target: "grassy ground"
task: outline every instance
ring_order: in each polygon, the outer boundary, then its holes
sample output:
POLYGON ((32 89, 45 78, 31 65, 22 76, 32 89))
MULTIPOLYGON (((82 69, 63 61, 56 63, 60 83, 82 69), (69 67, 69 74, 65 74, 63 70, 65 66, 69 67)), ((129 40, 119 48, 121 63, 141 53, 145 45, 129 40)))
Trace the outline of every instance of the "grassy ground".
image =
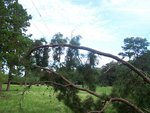
POLYGON ((3 92, 0 97, 0 113, 71 113, 71 112, 64 104, 60 102, 55 98, 55 94, 53 90, 50 88, 46 89, 48 88, 44 86, 38 86, 40 87, 34 86, 33 86, 28 90, 25 92, 24 96, 22 95, 24 88, 25 87, 15 86, 11 86, 11 91, 7 92, 3 92))
MULTIPOLYGON (((56 94, 52 89, 51 87, 41 86, 33 86, 29 89, 26 89, 25 93, 26 94, 22 95, 24 90, 25 90, 25 87, 16 86, 12 85, 11 87, 11 91, 7 92, 4 92, 0 94, 0 113, 72 113, 70 109, 66 107, 63 103, 58 101, 56 98, 56 94)), ((97 87, 97 92, 103 94, 101 93, 110 94, 111 90, 111 87, 97 87)), ((88 95, 84 92, 80 92, 79 95, 82 97, 80 98, 84 98, 88 95)))
MULTIPOLYGON (((112 87, 97 87, 96 89, 96 93, 100 94, 104 94, 109 95, 111 93, 112 87)), ((79 96, 83 99, 87 98, 85 97, 91 94, 89 94, 84 91, 80 91, 79 94, 79 96)), ((95 98, 97 97, 92 96, 95 98)))

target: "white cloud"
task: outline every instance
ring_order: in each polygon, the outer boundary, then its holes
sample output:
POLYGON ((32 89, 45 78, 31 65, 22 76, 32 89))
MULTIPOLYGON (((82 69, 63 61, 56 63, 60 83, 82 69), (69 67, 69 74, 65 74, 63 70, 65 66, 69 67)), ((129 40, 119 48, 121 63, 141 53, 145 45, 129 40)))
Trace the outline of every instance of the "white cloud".
POLYGON ((38 31, 35 25, 41 30, 46 37, 51 35, 51 36, 58 32, 62 32, 64 34, 68 36, 69 34, 69 37, 74 29, 74 35, 77 34, 82 35, 85 40, 88 39, 99 39, 102 41, 107 41, 114 40, 114 33, 113 33, 105 28, 104 25, 108 23, 108 21, 103 19, 99 10, 99 7, 95 7, 91 6, 91 3, 84 5, 80 5, 74 4, 69 0, 44 0, 44 2, 40 0, 24 0, 20 0, 21 3, 27 8, 29 13, 32 15, 33 15, 33 23, 34 23, 29 30, 33 35, 34 36, 40 36, 41 32, 36 32, 38 31), (38 12, 39 10, 40 14, 39 16, 38 12), (32 1, 35 3, 33 5, 32 1), (48 25, 48 29, 47 31, 47 27, 48 25), (46 24, 46 25, 43 24, 47 23, 46 24), (40 16, 41 14, 41 18, 40 16), (44 23, 43 21, 44 19, 44 23))
POLYGON ((47 39, 49 41, 54 34, 60 32, 66 36, 71 36, 71 34, 75 35, 79 35, 83 36, 82 43, 83 47, 85 45, 93 48, 99 50, 97 49, 107 52, 107 51, 116 54, 120 51, 121 47, 121 41, 125 38, 132 33, 136 35, 140 35, 140 37, 144 30, 145 26, 150 26, 150 21, 149 23, 150 17, 150 0, 93 0, 84 4, 76 4, 72 2, 73 0, 19 0, 27 10, 30 15, 34 16, 31 22, 31 26, 28 31, 28 32, 33 34, 33 38, 40 38, 44 35, 47 39), (142 26, 143 31, 141 29, 134 32, 136 25, 136 29, 142 26), (35 3, 33 5, 32 1, 35 3), (40 13, 39 15, 38 10, 40 13))
POLYGON ((150 2, 150 0, 103 0, 102 6, 106 9, 111 11, 115 11, 124 13, 128 13, 133 14, 137 16, 145 16, 149 15, 150 11, 150 6, 149 8, 150 2))

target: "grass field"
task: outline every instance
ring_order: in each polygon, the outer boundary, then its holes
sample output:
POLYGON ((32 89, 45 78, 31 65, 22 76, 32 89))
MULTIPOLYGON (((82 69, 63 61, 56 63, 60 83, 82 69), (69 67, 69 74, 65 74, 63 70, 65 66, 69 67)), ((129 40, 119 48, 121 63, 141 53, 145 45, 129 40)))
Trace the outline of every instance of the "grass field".
MULTIPOLYGON (((100 94, 104 94, 109 95, 111 93, 112 89, 112 87, 97 87, 96 90, 97 93, 100 94)), ((79 96, 83 99, 87 98, 85 97, 91 94, 88 94, 88 93, 84 91, 80 91, 79 94, 79 96)), ((97 97, 92 96, 95 98, 97 97)))
MULTIPOLYGON (((24 87, 23 85, 22 87, 20 86, 12 85, 11 87, 11 91, 7 92, 3 91, 4 92, 0 94, 0 113, 72 113, 70 109, 63 104, 63 103, 58 101, 56 98, 56 94, 51 87, 41 86, 33 86, 29 89, 24 87), (26 89, 24 96, 23 94, 22 96, 24 89, 26 89)), ((110 94, 111 90, 111 87, 97 87, 97 92, 101 93, 110 94)), ((80 92, 79 95, 82 97, 80 98, 84 98, 88 95, 84 92, 80 92)))

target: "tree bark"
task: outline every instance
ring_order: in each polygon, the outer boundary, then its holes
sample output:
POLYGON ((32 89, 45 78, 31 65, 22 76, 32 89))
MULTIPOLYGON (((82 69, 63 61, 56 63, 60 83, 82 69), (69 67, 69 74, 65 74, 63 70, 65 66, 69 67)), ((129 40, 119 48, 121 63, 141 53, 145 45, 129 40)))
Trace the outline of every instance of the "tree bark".
POLYGON ((2 83, 0 81, 0 94, 2 91, 2 83))
POLYGON ((11 80, 8 80, 6 88, 6 91, 9 91, 10 89, 11 80))
POLYGON ((6 88, 6 91, 9 91, 10 90, 10 86, 12 78, 12 67, 10 65, 10 68, 8 76, 8 80, 6 88))
MULTIPOLYGON (((26 87, 27 83, 27 72, 28 74, 27 69, 25 69, 25 74, 24 78, 25 78, 24 84, 26 87)), ((26 67, 25 66, 25 68, 26 68, 26 67)))

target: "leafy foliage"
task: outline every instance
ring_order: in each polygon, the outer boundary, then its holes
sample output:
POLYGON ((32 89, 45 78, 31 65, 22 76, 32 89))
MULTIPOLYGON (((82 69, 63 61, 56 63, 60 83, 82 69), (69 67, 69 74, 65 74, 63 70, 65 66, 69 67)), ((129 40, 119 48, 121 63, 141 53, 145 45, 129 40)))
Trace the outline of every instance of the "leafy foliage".
MULTIPOLYGON (((28 49, 27 49, 31 44, 32 42, 25 33, 27 29, 25 29, 29 26, 30 26, 29 20, 31 19, 31 15, 28 15, 26 11, 22 6, 22 5, 18 3, 18 0, 1 0, 1 4, 2 8, 0 15, 1 18, 0 19, 2 25, 1 28, 0 32, 1 50, 1 56, 0 56, 2 64, 9 68, 9 74, 8 81, 10 82, 15 74, 17 74, 22 68, 22 61, 23 57, 28 49)), ((9 88, 9 84, 7 89, 8 90, 9 88)))
MULTIPOLYGON (((150 106, 148 105, 150 105, 149 101, 150 99, 148 95, 149 95, 150 91, 149 84, 145 84, 141 78, 140 78, 132 71, 127 69, 123 66, 120 66, 122 67, 118 69, 117 74, 117 80, 114 86, 113 87, 113 95, 119 97, 125 98, 129 100, 133 103, 134 103, 139 107, 143 109, 145 109, 149 110, 150 106)), ((129 113, 133 112, 134 113, 132 108, 129 107, 123 104, 115 104, 116 108, 118 109, 118 113, 123 113, 124 110, 124 113, 129 113)))
MULTIPOLYGON (((65 60, 66 64, 65 65, 68 71, 74 70, 76 67, 80 65, 79 52, 79 50, 70 48, 68 48, 67 53, 65 57, 65 60)), ((80 40, 81 36, 76 36, 72 38, 71 39, 69 43, 69 44, 73 45, 80 46, 80 40)))
POLYGON ((134 38, 135 37, 130 37, 132 38, 128 38, 124 39, 124 46, 122 46, 122 48, 124 52, 119 53, 119 55, 123 56, 124 57, 128 57, 129 59, 133 58, 133 59, 141 55, 142 55, 147 52, 147 48, 149 45, 149 43, 146 38, 142 38, 138 37, 134 38))
MULTIPOLYGON (((61 60, 61 55, 65 54, 64 53, 64 48, 62 47, 55 47, 57 48, 52 48, 53 52, 53 57, 52 55, 53 59, 53 62, 52 67, 57 70, 57 69, 63 65, 61 62, 60 64, 61 60)), ((67 38, 63 38, 63 35, 60 33, 58 33, 54 35, 51 40, 50 44, 61 44, 59 45, 67 43, 67 38)))
MULTIPOLYGON (((47 48, 42 49, 44 48, 42 48, 37 50, 36 50, 34 54, 33 56, 32 54, 32 58, 36 60, 35 61, 34 63, 39 66, 46 67, 48 66, 49 52, 50 50, 47 48)), ((46 40, 43 38, 42 38, 38 40, 34 40, 36 41, 34 42, 33 47, 35 47, 47 44, 46 40)))
MULTIPOLYGON (((150 104, 149 100, 150 100, 149 96, 150 92, 150 88, 149 84, 146 84, 139 76, 129 69, 126 69, 126 67, 122 65, 120 65, 117 69, 116 76, 117 74, 117 79, 115 84, 113 87, 113 94, 116 96, 123 97, 121 98, 126 98, 132 102, 133 103, 134 103, 146 113, 149 111, 150 111, 150 104)), ((147 48, 147 47, 149 43, 145 40, 147 39, 141 39, 137 38, 131 43, 129 44, 135 44, 134 46, 132 45, 132 47, 130 49, 133 50, 136 57, 136 59, 134 59, 131 61, 129 62, 131 63, 135 66, 137 67, 146 73, 148 73, 150 72, 150 66, 148 62, 150 61, 150 56, 149 51, 147 48)), ((115 104, 116 108, 118 109, 118 113, 123 113, 124 110, 125 112, 126 113, 135 113, 135 111, 128 106, 121 104, 115 104)), ((129 48, 126 48, 127 51, 129 48)), ((132 40, 135 38, 131 38, 132 40)), ((148 74, 146 75, 149 76, 148 74)))
POLYGON ((117 72, 116 72, 118 67, 118 63, 111 61, 113 62, 108 63, 105 65, 101 67, 101 73, 99 79, 100 84, 103 86, 112 86, 113 84, 116 80, 116 76, 117 72))

